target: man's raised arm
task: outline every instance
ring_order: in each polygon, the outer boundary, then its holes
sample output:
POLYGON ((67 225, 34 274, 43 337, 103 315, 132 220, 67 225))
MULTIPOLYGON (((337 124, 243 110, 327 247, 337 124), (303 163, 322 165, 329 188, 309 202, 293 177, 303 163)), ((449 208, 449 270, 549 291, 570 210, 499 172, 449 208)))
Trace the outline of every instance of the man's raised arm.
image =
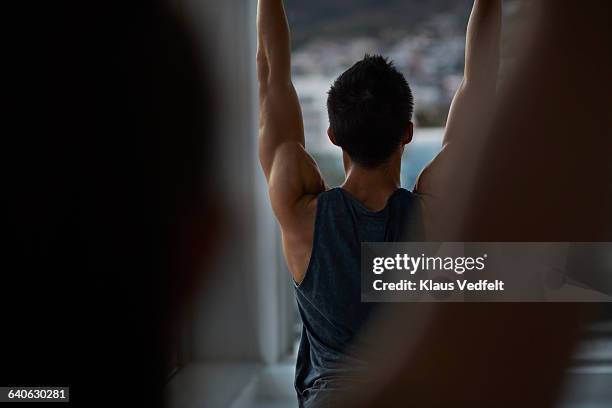
POLYGON ((468 125, 473 118, 478 118, 482 111, 476 107, 489 107, 494 102, 499 68, 500 37, 501 27, 501 0, 475 0, 468 24, 466 38, 464 77, 451 104, 446 126, 443 145, 461 136, 454 136, 469 130, 468 125))
POLYGON ((260 161, 266 177, 269 181, 275 155, 279 147, 286 142, 291 142, 304 146, 303 126, 300 107, 296 93, 291 81, 290 46, 290 35, 282 0, 260 0, 258 4, 257 25, 258 34, 257 67, 259 86, 260 116, 259 149, 260 161))
POLYGON ((464 77, 452 101, 448 116, 443 139, 443 149, 433 161, 423 170, 418 179, 414 190, 426 196, 440 197, 449 173, 452 173, 449 145, 466 142, 474 132, 488 116, 488 112, 494 104, 499 68, 499 62, 501 22, 501 0, 475 0, 467 27, 465 57, 464 77))
POLYGON ((282 0, 259 0, 258 6, 257 23, 258 38, 257 65, 259 88, 260 118, 259 129, 259 156, 261 165, 268 182, 272 206, 283 230, 284 236, 289 237, 292 230, 298 231, 304 227, 300 220, 305 219, 303 212, 311 210, 307 206, 325 187, 315 162, 304 150, 304 132, 301 111, 296 92, 291 81, 290 46, 290 35, 282 0))

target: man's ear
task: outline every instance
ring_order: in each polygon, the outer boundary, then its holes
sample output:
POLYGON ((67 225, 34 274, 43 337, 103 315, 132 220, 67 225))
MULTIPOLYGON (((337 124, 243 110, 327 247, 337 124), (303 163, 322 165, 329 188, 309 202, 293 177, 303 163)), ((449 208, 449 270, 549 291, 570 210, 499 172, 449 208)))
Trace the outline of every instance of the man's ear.
POLYGON ((328 127, 327 132, 329 138, 332 144, 336 145, 334 146, 339 146, 336 141, 336 139, 334 134, 331 128, 332 127, 328 127))
POLYGON ((412 141, 414 128, 413 123, 410 121, 408 126, 402 139, 402 145, 405 145, 411 142, 412 141))

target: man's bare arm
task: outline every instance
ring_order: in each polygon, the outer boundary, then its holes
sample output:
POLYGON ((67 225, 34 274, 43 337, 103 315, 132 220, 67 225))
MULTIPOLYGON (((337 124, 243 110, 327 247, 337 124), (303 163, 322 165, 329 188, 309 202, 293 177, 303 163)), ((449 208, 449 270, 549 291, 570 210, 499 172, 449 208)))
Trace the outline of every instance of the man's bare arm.
POLYGON ((301 111, 296 92, 291 81, 290 68, 290 35, 282 0, 260 0, 258 6, 257 24, 258 34, 257 64, 259 85, 260 117, 259 140, 259 156, 264 173, 269 184, 274 207, 283 212, 303 196, 309 194, 316 194, 321 191, 323 184, 315 163, 304 150, 304 135, 301 111))
POLYGON ((443 145, 456 138, 460 138, 463 130, 472 117, 478 117, 478 112, 474 112, 474 106, 490 106, 495 97, 499 67, 499 62, 501 22, 501 0, 475 0, 468 24, 466 38, 464 76, 459 88, 451 104, 445 131, 443 145))
POLYGON ((283 243, 288 264, 296 282, 301 280, 310 255, 314 225, 314 217, 317 195, 326 188, 315 162, 305 150, 304 132, 301 111, 296 92, 291 81, 290 56, 290 35, 282 0, 259 0, 257 20, 258 40, 257 63, 259 86, 260 120, 259 127, 259 156, 261 165, 268 183, 272 207, 281 227, 283 243))
POLYGON ((290 142, 304 146, 303 126, 301 112, 297 96, 291 80, 290 71, 290 35, 282 0, 260 0, 258 4, 257 24, 258 36, 257 65, 259 88, 260 114, 259 151, 261 164, 267 179, 269 180, 276 151, 283 143, 290 142))
POLYGON ((501 0, 475 0, 467 27, 464 76, 451 104, 444 133, 442 152, 423 170, 417 182, 416 190, 426 195, 440 196, 438 191, 442 186, 448 159, 448 144, 460 143, 473 131, 475 123, 487 116, 487 111, 494 104, 499 68, 499 62, 501 22, 501 0))

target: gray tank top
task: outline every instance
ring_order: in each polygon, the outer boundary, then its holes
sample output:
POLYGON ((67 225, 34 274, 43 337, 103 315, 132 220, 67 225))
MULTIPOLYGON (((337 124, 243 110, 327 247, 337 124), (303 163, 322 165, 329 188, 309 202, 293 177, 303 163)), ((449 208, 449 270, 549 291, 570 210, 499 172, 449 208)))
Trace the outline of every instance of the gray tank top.
POLYGON ((295 287, 298 308, 303 324, 295 375, 295 386, 300 407, 327 407, 336 390, 344 388, 354 378, 358 378, 367 367, 367 361, 362 360, 358 345, 353 343, 354 338, 368 318, 375 304, 360 302, 360 242, 381 242, 422 241, 423 233, 418 197, 404 189, 398 189, 390 196, 384 209, 375 213, 367 209, 349 193, 341 188, 335 188, 318 195, 313 246, 310 262, 303 281, 295 287))

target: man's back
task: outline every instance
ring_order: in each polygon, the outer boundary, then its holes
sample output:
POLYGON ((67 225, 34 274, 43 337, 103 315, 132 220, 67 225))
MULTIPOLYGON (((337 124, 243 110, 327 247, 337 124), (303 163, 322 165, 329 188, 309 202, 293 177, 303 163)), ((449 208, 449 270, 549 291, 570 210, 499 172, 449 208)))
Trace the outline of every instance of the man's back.
POLYGON ((297 94, 291 80, 290 35, 282 0, 258 0, 258 37, 257 65, 260 109, 259 134, 259 158, 268 186, 271 205, 281 229, 284 254, 294 281, 299 285, 296 289, 304 330, 296 375, 296 386, 301 402, 313 407, 330 406, 328 401, 307 395, 314 389, 320 397, 351 379, 353 362, 349 361, 356 335, 370 312, 369 306, 360 302, 360 243, 366 241, 389 241, 430 240, 441 240, 442 234, 434 234, 447 216, 440 212, 437 203, 452 199, 445 188, 454 146, 469 138, 475 111, 492 104, 496 92, 501 8, 501 0, 475 0, 467 34, 465 77, 454 98, 446 125, 442 151, 422 172, 415 187, 419 197, 418 224, 422 221, 427 234, 400 234, 406 227, 405 219, 414 220, 414 196, 399 187, 403 153, 413 136, 414 99, 408 82, 390 60, 378 55, 366 55, 341 74, 333 83, 328 93, 327 104, 330 125, 327 131, 331 144, 341 148, 346 178, 341 189, 329 190, 314 159, 306 151, 303 120, 297 94))
POLYGON ((335 188, 318 195, 313 248, 306 274, 300 284, 295 287, 298 307, 303 323, 302 335, 298 355, 295 386, 302 404, 320 406, 322 400, 333 397, 327 391, 348 386, 362 374, 368 363, 361 359, 363 345, 359 343, 357 335, 368 318, 373 304, 360 302, 360 242, 390 242, 419 240, 422 236, 422 223, 419 211, 420 205, 417 197, 403 188, 398 189, 388 198, 386 206, 379 211, 372 211, 368 209, 347 191, 341 188, 335 188))

